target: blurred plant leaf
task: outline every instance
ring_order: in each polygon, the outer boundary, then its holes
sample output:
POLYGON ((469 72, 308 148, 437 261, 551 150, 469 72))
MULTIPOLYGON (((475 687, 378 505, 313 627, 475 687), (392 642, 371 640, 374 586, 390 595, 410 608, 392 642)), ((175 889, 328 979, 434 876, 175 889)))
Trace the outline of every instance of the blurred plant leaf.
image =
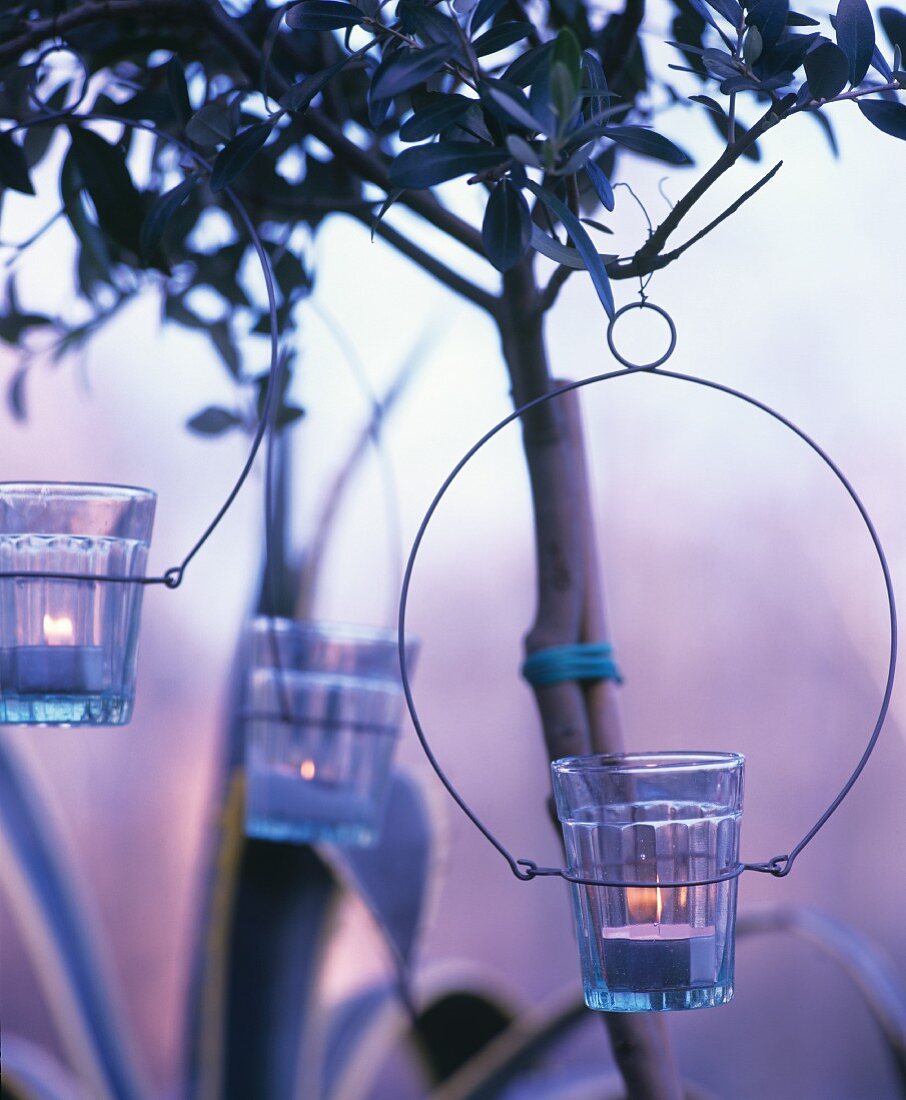
POLYGON ((211 191, 218 192, 229 186, 267 142, 273 128, 273 123, 268 121, 256 124, 243 131, 225 145, 215 159, 210 179, 211 191))
POLYGON ((489 21, 501 10, 506 6, 508 0, 479 0, 472 14, 470 25, 470 29, 473 34, 489 21))
POLYGON ((304 1, 288 9, 285 17, 287 25, 293 29, 308 31, 326 31, 357 26, 364 20, 364 14, 352 4, 334 0, 302 0, 304 1))
POLYGON ((580 1025, 588 1021, 589 1012, 581 998, 570 996, 551 1007, 517 1016, 511 1025, 488 1044, 480 1055, 462 1068, 431 1096, 431 1100, 492 1100, 503 1095, 524 1074, 547 1056, 580 1025))
POLYGON ((186 126, 193 114, 184 68, 179 57, 175 53, 165 67, 167 89, 174 112, 181 126, 186 126))
POLYGON ((492 996, 486 991, 475 991, 465 988, 450 990, 434 998, 419 1015, 414 1025, 414 1034, 433 1079, 438 1083, 444 1082, 483 1051, 511 1025, 514 1019, 513 1007, 504 996, 492 996))
POLYGON ((84 1100, 84 1092, 78 1083, 46 1048, 5 1030, 3 1037, 3 1073, 0 1082, 0 1099, 5 1100, 84 1100))
POLYGON ((14 420, 21 422, 26 419, 25 392, 25 382, 27 378, 27 367, 20 367, 14 374, 7 388, 7 403, 14 420))
POLYGON ((242 361, 234 339, 231 327, 228 320, 224 319, 208 325, 207 329, 209 336, 229 374, 234 378, 238 379, 241 374, 242 361))
POLYGON ((293 1097, 300 1058, 299 1045, 312 1014, 314 989, 323 959, 320 947, 332 923, 333 908, 338 897, 334 877, 313 849, 301 845, 245 840, 239 865, 229 947, 226 1010, 224 1100, 247 1100, 251 1097, 293 1097))
POLYGON ((692 158, 671 141, 662 135, 638 126, 627 125, 607 128, 606 136, 620 145, 633 151, 673 165, 683 165, 692 164, 692 158))
POLYGON ((94 205, 100 228, 118 244, 138 256, 141 250, 140 237, 145 215, 142 199, 133 182, 121 149, 108 143, 92 131, 73 124, 70 128, 71 146, 82 183, 94 205))
POLYGON ((341 60, 317 73, 308 76, 294 85, 280 97, 280 105, 293 112, 300 113, 308 109, 314 99, 323 89, 331 79, 345 67, 349 60, 345 56, 341 60))
MULTIPOLYGON (((562 244, 554 238, 543 232, 536 224, 532 226, 532 246, 535 250, 553 260, 557 263, 578 270, 587 270, 586 265, 580 253, 575 248, 562 244)), ((606 264, 616 259, 616 255, 599 254, 602 263, 606 264)))
POLYGON ((190 118, 186 126, 186 134, 189 139, 199 145, 211 147, 231 140, 236 130, 234 114, 229 104, 223 101, 216 101, 204 105, 190 118))
POLYGON ((606 175, 592 159, 585 164, 585 170, 600 201, 606 210, 613 211, 615 206, 615 199, 612 187, 606 175))
POLYGON ((854 983, 882 1034, 889 1054, 897 1071, 901 1086, 906 1091, 906 993, 895 977, 890 961, 880 954, 866 938, 831 916, 807 907, 781 907, 764 911, 742 914, 737 921, 737 936, 743 938, 753 935, 777 932, 787 932, 806 939, 837 962, 854 983))
POLYGON ((242 426, 242 419, 230 410, 222 407, 210 406, 188 420, 187 427, 197 434, 209 436, 218 436, 235 427, 242 426))
POLYGON ((66 864, 62 839, 54 835, 48 816, 37 800, 24 769, 18 764, 5 741, 0 743, 0 867, 4 873, 0 881, 44 995, 45 1006, 52 1015, 70 1061, 93 1100, 140 1100, 150 1094, 133 1060, 133 1048, 125 1030, 125 1021, 114 1001, 100 946, 100 931, 90 921, 87 898, 77 884, 74 868, 66 864))
POLYGON ((836 159, 839 155, 839 150, 835 134, 832 125, 824 112, 819 110, 815 111, 807 111, 808 117, 814 119, 824 133, 830 147, 832 154, 836 159))
POLYGON ((824 41, 805 57, 805 70, 810 92, 818 99, 829 99, 838 94, 847 85, 851 65, 842 49, 829 41, 824 41))
POLYGON ((15 141, 12 135, 8 133, 0 133, 0 187, 6 187, 28 195, 34 195, 35 191, 29 176, 29 168, 24 151, 15 141))
POLYGON ((840 0, 836 15, 836 30, 837 42, 848 61, 848 73, 850 82, 853 86, 857 85, 865 78, 872 60, 875 47, 875 33, 873 19, 866 0, 840 0))
POLYGON ((521 190, 510 180, 504 179, 497 184, 488 199, 482 227, 482 237, 486 255, 496 269, 502 272, 509 271, 525 254, 531 245, 532 229, 531 213, 521 190))
POLYGON ((408 142, 421 141, 433 136, 460 118, 474 104, 474 100, 458 94, 437 95, 419 107, 400 127, 399 134, 401 140, 408 142))
POLYGON ((436 861, 436 828, 430 803, 414 779, 398 772, 393 778, 380 837, 376 845, 368 849, 327 850, 324 854, 339 876, 363 898, 397 961, 405 969, 411 962, 430 897, 439 886, 434 880, 436 861))
POLYGON ((767 54, 774 49, 785 29, 789 15, 789 0, 756 0, 748 8, 746 19, 746 25, 757 27, 761 35, 763 52, 767 54))
POLYGON ((146 260, 150 260, 158 249, 162 241, 166 228, 177 211, 189 198, 198 182, 198 177, 193 174, 188 176, 172 189, 159 196, 149 208, 142 225, 140 235, 140 252, 146 260))
POLYGON ((906 140, 906 105, 898 103, 876 100, 863 100, 858 103, 860 111, 871 124, 886 134, 906 140))
POLYGON ((424 82, 439 72, 450 59, 453 53, 453 46, 443 43, 422 49, 403 49, 395 52, 389 64, 380 68, 374 78, 371 90, 374 99, 388 99, 407 91, 424 82))
POLYGON ((596 291, 608 317, 613 318, 615 311, 613 296, 605 266, 586 230, 577 217, 558 198, 531 181, 527 181, 526 185, 560 220, 571 238, 589 273, 596 291))
POLYGON ((390 171, 391 178, 398 187, 420 189, 430 187, 468 173, 474 173, 502 164, 509 156, 505 150, 475 142, 457 142, 451 141, 434 143, 404 150, 393 161, 390 171))
POLYGON ((906 56, 906 14, 891 7, 881 7, 878 11, 880 22, 892 46, 900 48, 901 56, 906 56))
POLYGON ((511 21, 497 24, 474 40, 473 45, 477 57, 486 56, 507 48, 530 35, 533 29, 532 24, 520 21, 511 21))
POLYGON ((394 984, 382 983, 370 987, 342 1002, 334 1012, 329 1022, 321 1070, 321 1095, 324 1100, 358 1100, 368 1094, 380 1069, 375 1063, 378 1052, 386 1057, 394 1047, 405 1041, 410 1021, 400 1003, 399 992, 394 984))

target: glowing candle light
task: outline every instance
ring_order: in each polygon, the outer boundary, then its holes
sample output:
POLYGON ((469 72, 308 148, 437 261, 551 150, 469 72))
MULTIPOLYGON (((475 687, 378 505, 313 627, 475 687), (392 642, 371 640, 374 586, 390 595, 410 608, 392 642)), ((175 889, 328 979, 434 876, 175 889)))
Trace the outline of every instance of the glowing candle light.
POLYGON ((44 644, 9 647, 0 653, 0 679, 4 691, 24 696, 45 695, 80 695, 101 692, 104 687, 104 661, 101 647, 90 645, 76 645, 74 623, 70 616, 45 613, 42 619, 44 644))
POLYGON ((45 639, 49 645, 72 645, 74 641, 74 630, 71 618, 65 615, 56 617, 46 612, 43 617, 43 627, 45 639))
POLYGON ((574 884, 573 888, 586 1003, 597 1010, 629 1012, 707 1007, 726 1003, 732 995, 736 879, 706 881, 726 873, 737 862, 742 790, 743 759, 734 753, 665 753, 564 758, 553 765, 554 787, 570 868, 586 879, 613 885, 574 884))

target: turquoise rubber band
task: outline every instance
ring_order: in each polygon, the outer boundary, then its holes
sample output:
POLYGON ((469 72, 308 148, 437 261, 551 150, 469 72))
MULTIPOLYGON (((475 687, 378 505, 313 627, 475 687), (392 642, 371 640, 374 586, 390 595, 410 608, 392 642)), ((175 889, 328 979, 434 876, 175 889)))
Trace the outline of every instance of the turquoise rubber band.
POLYGON ((577 643, 560 645, 537 651, 526 658, 521 667, 521 675, 532 685, 548 685, 561 682, 597 680, 609 680, 622 684, 623 678, 613 656, 613 647, 611 643, 577 643))

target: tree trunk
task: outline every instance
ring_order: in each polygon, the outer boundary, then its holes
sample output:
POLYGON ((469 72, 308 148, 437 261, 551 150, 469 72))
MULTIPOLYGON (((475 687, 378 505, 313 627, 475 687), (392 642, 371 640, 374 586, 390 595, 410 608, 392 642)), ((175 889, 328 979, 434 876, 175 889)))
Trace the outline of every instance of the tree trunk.
MULTIPOLYGON (((606 627, 595 553, 593 525, 578 404, 572 394, 539 407, 522 418, 523 442, 532 493, 537 563, 537 605, 535 619, 524 641, 527 654, 555 645, 607 640, 606 627)), ((534 687, 549 758, 621 750, 622 746, 613 683, 584 687, 574 681, 534 687)), ((552 389, 543 331, 543 315, 530 259, 506 274, 498 322, 515 404, 520 405, 552 389)), ((626 1083, 630 1100, 681 1100, 682 1093, 663 1020, 655 1015, 608 1013, 604 1015, 615 1058, 626 1083)))

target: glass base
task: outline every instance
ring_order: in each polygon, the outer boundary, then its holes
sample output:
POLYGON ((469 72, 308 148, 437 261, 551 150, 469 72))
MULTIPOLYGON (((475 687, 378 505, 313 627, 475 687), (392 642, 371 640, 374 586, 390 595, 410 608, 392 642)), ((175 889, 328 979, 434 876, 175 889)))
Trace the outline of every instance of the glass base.
POLYGON ((361 824, 295 821, 283 821, 256 816, 247 818, 246 827, 246 834, 250 837, 278 842, 302 844, 326 843, 347 847, 372 847, 378 839, 378 830, 372 826, 361 824))
POLYGON ((608 1012, 676 1011, 720 1006, 732 1000, 734 990, 732 982, 700 988, 675 989, 659 991, 615 992, 603 988, 585 987, 585 1002, 590 1009, 608 1012))
POLYGON ((134 699, 131 695, 108 693, 86 694, 43 694, 10 694, 0 695, 0 724, 63 726, 115 726, 127 724, 131 717, 134 699))

